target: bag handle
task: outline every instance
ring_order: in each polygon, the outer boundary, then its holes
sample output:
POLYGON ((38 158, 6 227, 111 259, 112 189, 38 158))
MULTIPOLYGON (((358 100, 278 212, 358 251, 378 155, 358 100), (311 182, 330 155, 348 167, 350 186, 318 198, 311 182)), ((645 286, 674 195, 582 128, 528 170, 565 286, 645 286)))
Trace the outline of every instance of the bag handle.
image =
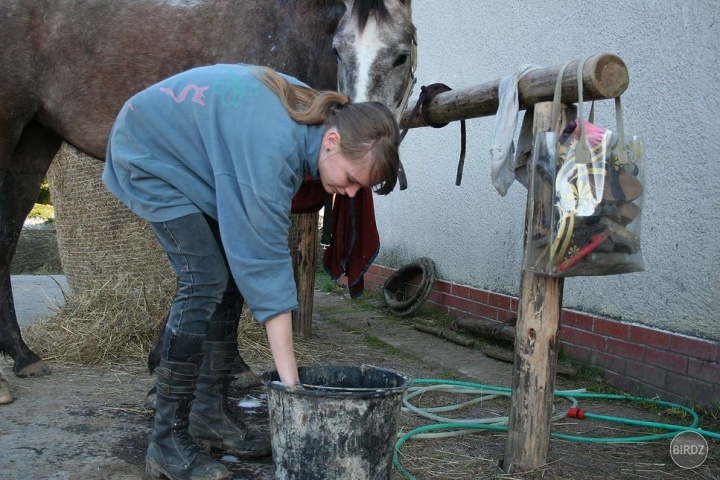
POLYGON ((620 95, 615 98, 615 104, 616 124, 618 139, 618 147, 616 150, 620 164, 626 164, 630 162, 627 156, 626 149, 623 120, 621 101, 620 95))
MULTIPOLYGON (((559 119, 562 90, 562 82, 565 70, 572 61, 572 60, 561 66, 556 82, 551 113, 551 129, 555 128, 559 119)), ((615 108, 618 142, 621 147, 618 150, 619 160, 625 163, 629 162, 624 148, 625 140, 621 100, 620 96, 615 98, 615 108)), ((576 148, 575 163, 591 163, 592 157, 587 144, 583 122, 579 120, 580 138, 576 148)), ((583 95, 583 69, 586 62, 589 57, 578 60, 577 71, 578 111, 578 119, 582 121, 583 115, 583 106, 584 102, 583 95)), ((591 106, 588 122, 593 123, 594 119, 594 100, 591 106)))
POLYGON ((551 112, 551 130, 555 128, 559 119, 560 108, 562 89, 562 82, 564 74, 566 67, 573 61, 569 61, 562 65, 559 71, 558 77, 556 81, 555 89, 554 94, 551 112))
POLYGON ((586 140, 583 118, 583 108, 584 104, 583 93, 584 88, 583 83, 583 71, 584 65, 588 57, 578 60, 577 71, 578 105, 578 119, 579 131, 580 133, 578 143, 575 149, 575 162, 579 164, 589 164, 592 160, 592 156, 586 140))
MULTIPOLYGON (((628 163, 628 159, 625 150, 625 139, 621 100, 620 96, 614 98, 618 144, 620 148, 617 149, 620 163, 628 163)), ((590 163, 592 157, 585 139, 583 122, 579 122, 580 128, 580 139, 576 148, 576 163, 590 163)), ((577 78, 578 86, 578 118, 582 120, 583 114, 583 97, 582 70, 586 61, 590 57, 586 57, 578 62, 577 78)), ((589 116, 588 122, 594 123, 594 102, 593 100, 589 116)))

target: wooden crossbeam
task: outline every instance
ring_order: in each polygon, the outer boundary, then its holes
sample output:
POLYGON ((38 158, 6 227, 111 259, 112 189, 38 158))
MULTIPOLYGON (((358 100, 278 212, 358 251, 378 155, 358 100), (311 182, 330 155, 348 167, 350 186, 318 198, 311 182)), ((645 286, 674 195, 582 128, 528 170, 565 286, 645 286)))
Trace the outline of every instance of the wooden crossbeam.
MULTIPOLYGON (((498 107, 498 90, 501 78, 492 81, 465 88, 461 88, 438 94, 428 105, 428 112, 431 122, 440 124, 460 120, 496 115, 498 107)), ((585 101, 615 98, 621 95, 627 88, 630 81, 625 63, 618 56, 608 53, 603 53, 588 58, 583 67, 583 94, 585 101)), ((521 109, 526 109, 538 103, 552 101, 557 78, 562 65, 535 69, 523 76, 518 83, 518 90, 521 109)), ((573 60, 566 68, 563 76, 561 102, 568 104, 577 102, 578 97, 577 84, 577 64, 579 60, 573 60)), ((417 101, 410 103, 402 116, 401 125, 405 125, 417 101)), ((411 122, 411 128, 427 126, 421 115, 411 122)))

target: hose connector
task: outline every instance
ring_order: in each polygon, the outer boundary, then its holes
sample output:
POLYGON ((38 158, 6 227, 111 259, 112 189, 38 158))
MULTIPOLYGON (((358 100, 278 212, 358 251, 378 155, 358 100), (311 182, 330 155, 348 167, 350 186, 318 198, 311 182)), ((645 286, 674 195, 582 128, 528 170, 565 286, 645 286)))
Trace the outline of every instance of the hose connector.
POLYGON ((568 411, 567 416, 571 418, 585 419, 585 410, 576 408, 570 408, 568 411))

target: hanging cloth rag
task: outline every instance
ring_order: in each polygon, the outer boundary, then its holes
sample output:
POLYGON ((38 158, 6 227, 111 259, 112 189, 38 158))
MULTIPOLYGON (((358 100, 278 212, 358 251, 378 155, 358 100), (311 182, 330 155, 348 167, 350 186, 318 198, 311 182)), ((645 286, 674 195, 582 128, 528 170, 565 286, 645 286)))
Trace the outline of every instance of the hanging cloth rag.
POLYGON ((336 194, 332 203, 326 203, 327 197, 321 183, 306 179, 292 201, 292 213, 313 213, 325 206, 325 219, 323 227, 323 243, 329 243, 324 253, 323 263, 324 269, 334 280, 345 274, 347 278, 349 291, 352 298, 356 298, 364 292, 364 275, 378 254, 380 243, 375 218, 372 189, 362 188, 354 198, 336 194), (326 223, 329 216, 330 221, 326 223))
POLYGON ((362 187, 354 198, 343 195, 335 195, 332 211, 332 240, 329 247, 325 249, 323 263, 325 271, 330 275, 333 280, 344 274, 347 278, 348 287, 351 298, 356 298, 364 292, 364 275, 378 254, 380 246, 379 235, 375 220, 373 196, 372 189, 362 187))
MULTIPOLYGON (((515 153, 514 137, 516 128, 519 109, 519 98, 517 85, 522 76, 540 67, 529 65, 523 65, 518 68, 516 72, 501 79, 498 91, 498 100, 499 104, 495 121, 490 151, 491 157, 491 175, 493 185, 502 196, 506 195, 509 188, 516 178, 516 172, 522 165, 527 157, 527 143, 523 137, 527 136, 528 122, 532 126, 531 122, 523 121, 523 134, 521 138, 523 149, 515 153)), ((523 176, 522 180, 527 181, 523 176)))

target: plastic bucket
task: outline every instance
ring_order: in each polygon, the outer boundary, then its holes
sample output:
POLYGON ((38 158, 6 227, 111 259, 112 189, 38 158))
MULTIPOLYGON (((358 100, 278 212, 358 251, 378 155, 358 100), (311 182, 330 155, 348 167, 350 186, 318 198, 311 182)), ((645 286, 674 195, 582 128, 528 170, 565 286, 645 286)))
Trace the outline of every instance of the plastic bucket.
POLYGON ((268 403, 272 450, 275 468, 275 478, 279 480, 308 480, 331 479, 384 480, 390 477, 393 453, 403 396, 411 380, 402 374, 389 370, 365 365, 360 367, 342 366, 315 366, 299 368, 299 379, 304 388, 292 390, 279 382, 278 372, 267 372, 264 377, 268 390, 268 403))

